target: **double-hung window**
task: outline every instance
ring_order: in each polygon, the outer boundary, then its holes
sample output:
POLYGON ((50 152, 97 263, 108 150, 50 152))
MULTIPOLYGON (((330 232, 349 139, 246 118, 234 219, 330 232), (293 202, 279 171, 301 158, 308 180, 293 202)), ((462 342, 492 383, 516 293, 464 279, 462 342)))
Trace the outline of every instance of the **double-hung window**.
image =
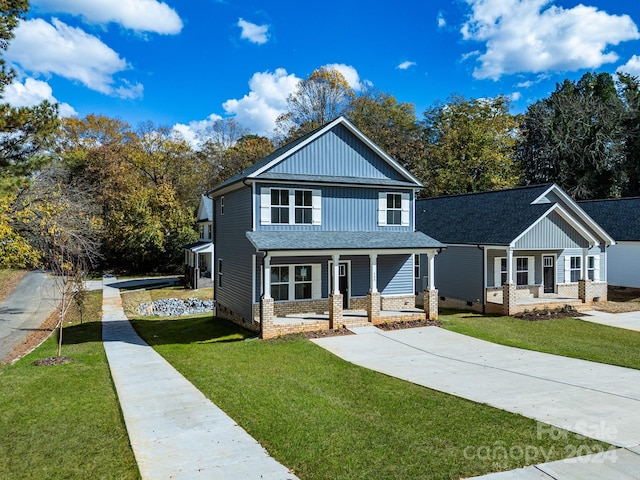
MULTIPOLYGON (((513 258, 513 268, 515 268, 514 277, 516 285, 520 286, 533 285, 535 281, 535 258, 532 256, 521 256, 513 258)), ((494 265, 494 286, 499 287, 507 283, 508 279, 507 257, 496 257, 494 265)))
POLYGON ((309 189, 295 189, 262 187, 260 194, 260 224, 265 225, 321 225, 321 191, 309 189))
POLYGON ((570 282, 578 282, 581 278, 581 266, 582 258, 579 256, 571 256, 569 263, 569 278, 570 282))
POLYGON ((275 301, 288 300, 289 298, 289 266, 271 266, 271 295, 275 301))
POLYGON ((294 192, 295 224, 312 224, 312 214, 313 210, 312 199, 312 190, 295 190, 294 192))
POLYGON ((303 300, 309 300, 321 297, 321 264, 314 264, 312 265, 272 265, 270 272, 270 290, 272 298, 276 301, 303 300))
POLYGON ((289 191, 286 189, 271 189, 271 224, 289 224, 289 191))
POLYGON ((596 280, 596 260, 595 256, 588 256, 587 259, 587 278, 592 281, 596 280))
POLYGON ((500 275, 500 286, 506 283, 507 283, 508 278, 507 259, 505 258, 500 258, 499 264, 500 270, 499 269, 500 275))
POLYGON ((310 265, 294 266, 295 273, 294 278, 294 297, 296 300, 305 299, 312 299, 312 269, 310 265))
POLYGON ((528 285, 529 268, 529 264, 528 266, 529 261, 527 257, 516 257, 516 285, 528 285))
POLYGON ((378 226, 409 226, 410 212, 410 193, 379 192, 378 203, 378 226))

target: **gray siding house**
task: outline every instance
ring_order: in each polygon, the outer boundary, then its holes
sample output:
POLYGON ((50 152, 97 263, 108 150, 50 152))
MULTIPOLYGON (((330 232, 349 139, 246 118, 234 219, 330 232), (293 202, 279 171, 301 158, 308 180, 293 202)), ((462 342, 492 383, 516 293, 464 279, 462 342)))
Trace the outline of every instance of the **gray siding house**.
POLYGON ((617 244, 609 248, 607 257, 608 261, 607 267, 608 283, 614 286, 640 288, 640 197, 585 201, 578 202, 580 206, 605 229, 615 240, 617 244))
POLYGON ((199 237, 199 241, 184 246, 185 258, 185 280, 187 286, 196 289, 203 287, 211 287, 212 283, 211 279, 212 275, 213 255, 213 203, 211 198, 201 194, 196 220, 199 237))
MULTIPOLYGON (((440 305, 467 308, 492 313, 510 314, 554 303, 589 305, 596 300, 607 300, 607 247, 615 243, 612 237, 573 200, 555 184, 547 184, 516 188, 507 190, 459 195, 418 200, 416 204, 417 229, 447 244, 447 249, 437 256, 435 278, 440 294, 440 305)), ((429 280, 422 276, 416 279, 417 289, 429 280)))
POLYGON ((423 254, 433 270, 435 255, 443 245, 415 229, 415 193, 423 186, 416 178, 372 142, 347 120, 341 117, 272 153, 241 173, 216 187, 208 195, 214 200, 214 294, 217 316, 227 318, 259 332, 264 339, 286 333, 376 323, 392 319, 437 318, 437 292, 432 282, 426 286, 428 298, 424 310, 415 309, 414 278, 414 259, 416 254, 423 254))

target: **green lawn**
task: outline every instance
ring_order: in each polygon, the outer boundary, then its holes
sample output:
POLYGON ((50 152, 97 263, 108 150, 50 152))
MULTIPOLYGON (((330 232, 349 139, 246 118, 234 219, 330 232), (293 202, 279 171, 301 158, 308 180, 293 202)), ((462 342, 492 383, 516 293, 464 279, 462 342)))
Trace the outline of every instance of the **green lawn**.
POLYGON ((527 321, 509 317, 489 317, 474 313, 447 310, 441 312, 440 319, 446 329, 500 344, 598 362, 640 369, 640 332, 611 327, 571 318, 536 321, 527 321))
POLYGON ((538 435, 537 422, 532 420, 421 387, 344 362, 301 336, 268 341, 241 339, 253 334, 225 321, 213 318, 209 315, 177 319, 137 318, 133 320, 136 330, 187 378, 250 433, 277 459, 290 468, 302 479, 456 479, 570 456, 582 444, 582 451, 599 451, 608 446, 572 435, 538 435))
POLYGON ((57 355, 55 335, 28 356, 12 365, 0 366, 0 467, 0 479, 138 479, 139 474, 126 432, 101 341, 101 292, 92 292, 85 314, 85 323, 81 325, 76 322, 65 328, 62 354, 71 358, 71 362, 63 365, 35 367, 31 364, 34 360, 57 355))

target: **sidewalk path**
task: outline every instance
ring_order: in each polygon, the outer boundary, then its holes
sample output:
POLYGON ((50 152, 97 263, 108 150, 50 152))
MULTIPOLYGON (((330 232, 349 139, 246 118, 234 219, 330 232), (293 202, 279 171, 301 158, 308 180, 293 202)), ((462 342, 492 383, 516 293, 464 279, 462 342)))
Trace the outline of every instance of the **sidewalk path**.
POLYGON ((585 311, 586 316, 579 317, 580 320, 596 323, 619 328, 640 331, 640 311, 619 313, 614 314, 600 311, 585 311))
POLYGON ((103 292, 103 339, 105 349, 131 443, 142 478, 146 480, 167 479, 270 479, 277 480, 298 478, 273 458, 247 433, 207 398, 139 337, 124 314, 118 289, 108 285, 117 281, 114 277, 105 277, 103 292))
POLYGON ((56 293, 54 281, 45 271, 31 271, 26 274, 16 288, 0 305, 0 362, 32 332, 38 330, 56 308, 56 293))

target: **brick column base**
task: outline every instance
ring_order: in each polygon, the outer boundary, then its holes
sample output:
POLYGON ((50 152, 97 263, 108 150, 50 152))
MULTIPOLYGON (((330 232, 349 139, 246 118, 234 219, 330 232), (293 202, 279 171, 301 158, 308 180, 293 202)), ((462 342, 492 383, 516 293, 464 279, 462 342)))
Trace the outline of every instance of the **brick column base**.
POLYGON ((426 316, 427 320, 438 320, 439 294, 437 289, 432 290, 424 290, 423 295, 423 301, 424 309, 426 316))
POLYGON ((277 336, 274 327, 274 298, 262 298, 261 301, 260 329, 261 333, 261 338, 265 339, 272 338, 277 336))
POLYGON ((368 321, 372 323, 376 320, 380 318, 381 306, 381 295, 378 291, 374 293, 370 292, 367 295, 367 303, 368 321))
POLYGON ((591 284, 591 280, 578 280, 578 295, 580 300, 584 303, 592 303, 591 284))
POLYGON ((512 315, 517 313, 516 306, 516 284, 512 283, 505 283, 503 286, 503 315, 512 315))
POLYGON ((329 299, 329 329, 338 329, 342 327, 343 321, 342 315, 343 307, 343 294, 330 294, 329 299))

